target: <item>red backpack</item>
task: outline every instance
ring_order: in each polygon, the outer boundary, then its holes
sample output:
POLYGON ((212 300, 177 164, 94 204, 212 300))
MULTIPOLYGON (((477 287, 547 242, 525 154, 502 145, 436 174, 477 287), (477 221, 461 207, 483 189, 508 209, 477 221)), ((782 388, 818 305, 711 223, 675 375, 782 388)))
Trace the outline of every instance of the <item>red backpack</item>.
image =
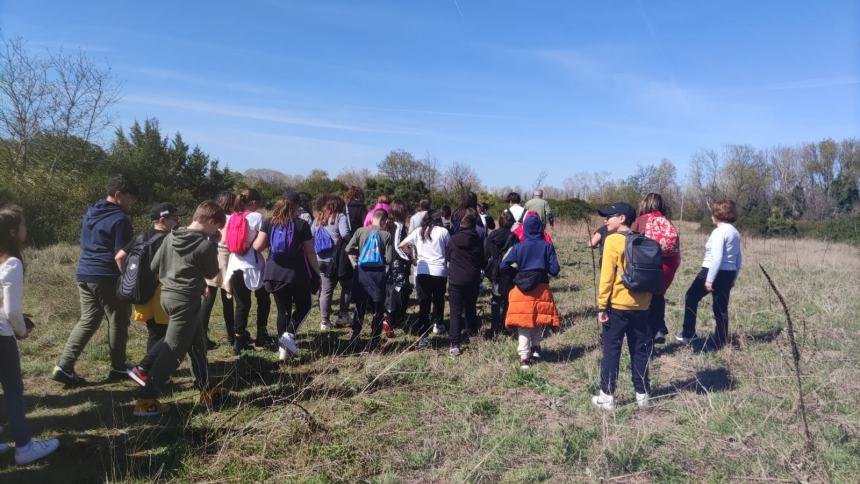
POLYGON ((661 215, 655 214, 650 217, 649 216, 644 228, 643 235, 659 243, 663 256, 666 257, 676 255, 680 252, 680 245, 677 230, 673 224, 666 218, 661 215))
POLYGON ((248 225, 246 217, 251 211, 245 211, 240 214, 236 213, 231 215, 226 228, 226 244, 229 252, 240 255, 246 254, 250 246, 250 242, 248 239, 248 225))

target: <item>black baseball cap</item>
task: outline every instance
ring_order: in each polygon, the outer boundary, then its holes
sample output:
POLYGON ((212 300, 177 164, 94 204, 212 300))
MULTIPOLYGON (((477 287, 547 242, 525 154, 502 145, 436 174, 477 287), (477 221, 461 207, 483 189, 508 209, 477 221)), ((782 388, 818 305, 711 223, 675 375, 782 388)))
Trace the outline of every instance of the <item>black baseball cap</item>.
POLYGON ((165 217, 175 215, 184 215, 184 211, 180 211, 176 206, 168 202, 164 202, 155 205, 151 207, 150 212, 151 220, 157 220, 162 217, 165 217))
POLYGON ((599 209, 598 212, 602 217, 609 217, 617 215, 625 215, 625 225, 630 225, 636 218, 636 210, 630 205, 623 202, 616 202, 606 207, 599 209))

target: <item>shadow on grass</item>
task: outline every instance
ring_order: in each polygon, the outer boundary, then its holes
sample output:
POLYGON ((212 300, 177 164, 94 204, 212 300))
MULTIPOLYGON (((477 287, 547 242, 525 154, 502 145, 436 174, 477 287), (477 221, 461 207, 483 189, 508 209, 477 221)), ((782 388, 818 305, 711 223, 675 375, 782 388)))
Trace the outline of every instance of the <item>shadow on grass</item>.
MULTIPOLYGON (((671 355, 684 348, 691 348, 693 353, 706 353, 718 351, 722 349, 716 345, 713 339, 713 334, 696 340, 691 343, 683 343, 675 341, 663 346, 655 346, 654 358, 665 355, 671 355)), ((775 328, 770 330, 755 333, 738 335, 734 334, 730 335, 730 345, 736 349, 741 349, 746 343, 768 343, 774 341, 782 332, 782 328, 775 328)), ((671 335, 666 338, 674 338, 671 335)))
POLYGON ((673 394, 682 391, 693 391, 698 394, 705 394, 713 392, 720 392, 733 390, 736 387, 734 378, 728 370, 723 368, 710 368, 697 371, 695 376, 683 380, 672 382, 665 386, 657 389, 652 389, 652 396, 661 396, 673 394))

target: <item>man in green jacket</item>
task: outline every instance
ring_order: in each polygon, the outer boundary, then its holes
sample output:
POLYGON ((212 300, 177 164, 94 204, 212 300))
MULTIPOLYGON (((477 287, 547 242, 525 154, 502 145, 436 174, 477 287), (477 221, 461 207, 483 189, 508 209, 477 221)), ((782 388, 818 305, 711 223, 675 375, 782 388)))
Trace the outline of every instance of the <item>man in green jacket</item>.
POLYGON ((543 192, 540 188, 533 191, 533 198, 525 203, 524 207, 526 212, 531 211, 537 212, 544 227, 548 225, 551 227, 554 226, 554 216, 552 210, 547 201, 542 198, 543 192))

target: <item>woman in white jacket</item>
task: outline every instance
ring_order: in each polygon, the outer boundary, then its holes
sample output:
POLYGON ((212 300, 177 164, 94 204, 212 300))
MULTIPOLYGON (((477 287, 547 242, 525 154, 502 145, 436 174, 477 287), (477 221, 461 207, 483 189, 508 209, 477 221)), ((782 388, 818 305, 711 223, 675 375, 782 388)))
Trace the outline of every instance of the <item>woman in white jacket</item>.
MULTIPOLYGON (((8 206, 0 209, 0 286, 2 290, 0 314, 0 379, 5 399, 5 413, 15 444, 15 462, 19 465, 27 464, 50 454, 55 451, 59 444, 57 439, 41 440, 32 440, 28 422, 26 418, 19 353, 16 339, 25 339, 33 329, 26 321, 22 311, 24 275, 24 266, 20 248, 26 240, 27 232, 22 210, 15 206, 8 206)), ((0 454, 9 450, 9 445, 0 442, 0 454)))

